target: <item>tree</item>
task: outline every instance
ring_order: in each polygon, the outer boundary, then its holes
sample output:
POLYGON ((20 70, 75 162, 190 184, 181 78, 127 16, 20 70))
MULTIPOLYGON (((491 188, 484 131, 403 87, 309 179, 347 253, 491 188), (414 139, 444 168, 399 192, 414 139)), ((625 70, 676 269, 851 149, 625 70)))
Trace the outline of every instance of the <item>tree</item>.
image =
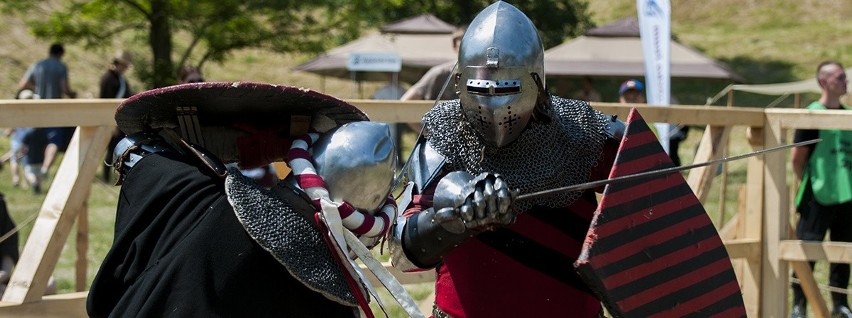
MULTIPOLYGON (((571 38, 580 35, 588 29, 594 26, 589 15, 586 1, 580 0, 519 0, 509 2, 528 16, 539 30, 545 49, 561 44, 566 38, 571 38)), ((423 0, 419 1, 389 1, 385 3, 386 9, 376 13, 382 15, 378 18, 388 21, 397 20, 423 13, 431 13, 449 23, 456 25, 467 25, 483 9, 494 2, 493 0, 477 0, 459 1, 437 0, 423 0)))
MULTIPOLYGON (((391 21, 430 12, 452 24, 467 25, 477 13, 493 1, 487 0, 453 1, 443 0, 404 1, 400 0, 91 0, 4 0, 0 5, 4 9, 25 13, 39 10, 27 23, 38 37, 72 43, 79 42, 90 48, 109 47, 116 38, 145 43, 150 51, 150 60, 137 59, 137 75, 152 88, 176 83, 176 70, 191 61, 200 66, 209 61, 222 62, 235 50, 246 48, 261 48, 281 53, 290 52, 316 52, 354 38, 363 30, 391 21)), ((512 3, 526 13, 540 30, 545 49, 559 44, 567 37, 578 35, 591 25, 583 0, 519 0, 512 3)))
POLYGON ((108 47, 116 37, 147 43, 151 56, 150 60, 136 62, 145 66, 137 69, 142 81, 153 87, 160 87, 176 83, 176 70, 193 60, 199 66, 209 61, 223 62, 233 50, 252 47, 274 50, 278 52, 318 52, 327 46, 352 37, 365 24, 355 17, 362 11, 353 8, 359 5, 339 0, 142 0, 47 1, 6 0, 2 5, 4 9, 22 12, 44 11, 40 14, 29 15, 42 17, 47 14, 48 19, 32 19, 26 22, 38 37, 72 43, 81 41, 87 48, 108 47), (183 41, 174 41, 177 36, 183 41))

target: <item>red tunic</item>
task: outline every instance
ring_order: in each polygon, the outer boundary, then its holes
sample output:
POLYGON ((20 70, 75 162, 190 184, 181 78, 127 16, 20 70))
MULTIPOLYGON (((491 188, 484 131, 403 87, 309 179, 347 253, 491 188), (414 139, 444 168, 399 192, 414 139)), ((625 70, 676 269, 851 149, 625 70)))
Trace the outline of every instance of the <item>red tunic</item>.
MULTIPOLYGON (((437 306, 452 317, 596 317, 601 311, 600 302, 585 285, 575 271, 573 265, 579 254, 597 204, 595 192, 588 189, 581 197, 567 207, 559 208, 536 207, 518 216, 516 223, 509 227, 482 233, 464 243, 443 259, 436 269, 437 279, 435 289, 437 306)), ((617 143, 611 140, 606 143, 600 163, 591 171, 590 180, 604 179, 608 175, 617 149, 617 143)), ((437 181, 433 183, 422 195, 415 198, 414 205, 404 213, 410 215, 430 206, 437 181)))

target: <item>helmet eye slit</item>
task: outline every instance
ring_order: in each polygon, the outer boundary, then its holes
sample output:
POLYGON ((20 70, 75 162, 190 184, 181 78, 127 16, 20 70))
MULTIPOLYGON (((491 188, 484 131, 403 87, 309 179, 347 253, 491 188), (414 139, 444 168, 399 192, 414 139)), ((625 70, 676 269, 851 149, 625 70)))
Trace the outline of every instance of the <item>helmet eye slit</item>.
POLYGON ((519 94, 521 91, 520 80, 502 80, 498 81, 490 80, 472 79, 467 81, 467 91, 472 94, 490 96, 519 94))

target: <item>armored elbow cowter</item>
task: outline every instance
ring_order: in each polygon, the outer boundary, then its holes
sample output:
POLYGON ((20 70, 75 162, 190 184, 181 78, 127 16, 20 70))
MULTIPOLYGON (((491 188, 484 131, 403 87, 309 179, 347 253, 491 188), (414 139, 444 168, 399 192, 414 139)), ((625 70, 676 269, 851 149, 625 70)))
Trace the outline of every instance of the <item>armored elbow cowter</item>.
MULTIPOLYGON (((409 216, 400 216, 392 227, 389 244, 393 266, 402 271, 415 271, 433 268, 453 249, 472 236, 470 233, 451 233, 434 220, 435 214, 434 209, 429 208, 409 216)), ((415 145, 407 165, 408 169, 404 172, 410 181, 403 193, 403 197, 398 203, 401 211, 405 210, 409 205, 413 196, 420 193, 435 181, 445 167, 444 157, 438 153, 426 141, 422 140, 415 145)))
POLYGON ((474 235, 468 231, 456 234, 448 231, 434 220, 435 212, 431 208, 407 217, 400 217, 392 229, 392 237, 389 244, 393 266, 401 271, 408 272, 434 268, 439 264, 444 257, 465 241, 474 235))

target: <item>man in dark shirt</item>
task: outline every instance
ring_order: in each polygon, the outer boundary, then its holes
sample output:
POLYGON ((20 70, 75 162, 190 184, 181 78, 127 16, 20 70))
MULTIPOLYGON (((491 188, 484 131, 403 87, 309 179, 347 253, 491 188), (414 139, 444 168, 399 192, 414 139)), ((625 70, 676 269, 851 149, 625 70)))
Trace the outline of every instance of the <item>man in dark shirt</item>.
MULTIPOLYGON (((795 130, 794 142, 798 142, 820 138, 824 140, 819 143, 795 148, 791 151, 792 166, 796 175, 802 182, 796 200, 797 211, 800 215, 796 228, 796 234, 799 239, 809 241, 823 241, 828 230, 830 230, 830 241, 852 242, 852 157, 846 155, 852 144, 852 131, 824 130, 795 130)), ((847 93, 848 78, 841 64, 833 61, 827 61, 820 64, 817 69, 817 80, 822 90, 820 99, 810 104, 807 108, 813 110, 831 110, 850 109, 841 103, 839 98, 847 93)), ((850 264, 830 264, 829 286, 845 289, 848 285, 850 276, 850 264)), ((852 317, 846 294, 832 292, 833 317, 852 317)), ((806 299, 799 284, 793 284, 793 300, 792 317, 806 317, 806 299)), ((811 262, 811 269, 815 265, 811 262)))
MULTIPOLYGON (((121 50, 116 53, 107 70, 102 76, 100 80, 100 98, 117 98, 121 99, 130 97, 134 94, 124 74, 129 69, 132 64, 132 56, 128 51, 121 50)), ((116 144, 123 136, 120 130, 116 127, 108 145, 105 157, 105 162, 111 162, 112 152, 116 144)), ((110 168, 104 165, 103 170, 102 177, 105 182, 110 179, 110 168)))

